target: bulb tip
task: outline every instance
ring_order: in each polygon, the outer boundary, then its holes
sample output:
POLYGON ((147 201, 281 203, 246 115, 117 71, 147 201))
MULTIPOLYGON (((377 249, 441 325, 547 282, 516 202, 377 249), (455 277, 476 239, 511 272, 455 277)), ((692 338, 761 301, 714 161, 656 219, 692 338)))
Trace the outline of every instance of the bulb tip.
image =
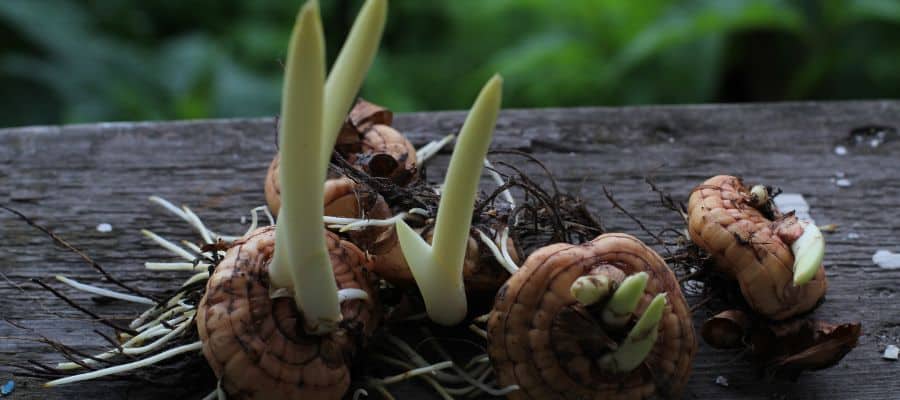
POLYGON ((804 285, 808 283, 814 278, 822 264, 824 257, 824 249, 825 245, 823 236, 817 226, 812 223, 801 221, 804 230, 800 237, 790 246, 795 258, 793 272, 793 284, 795 287, 804 285))
POLYGON ((318 14, 318 10, 319 8, 317 0, 308 0, 300 9, 297 16, 296 21, 298 24, 308 18, 311 18, 318 14))
POLYGON ((579 302, 586 306, 594 304, 605 298, 609 295, 611 283, 608 277, 604 275, 587 275, 577 278, 570 288, 570 294, 579 302))

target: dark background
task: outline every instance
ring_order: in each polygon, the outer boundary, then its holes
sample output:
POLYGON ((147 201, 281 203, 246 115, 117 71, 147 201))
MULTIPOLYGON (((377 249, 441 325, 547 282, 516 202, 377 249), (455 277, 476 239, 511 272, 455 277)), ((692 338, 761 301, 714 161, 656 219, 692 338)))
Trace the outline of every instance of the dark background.
MULTIPOLYGON (((393 0, 380 53, 363 89, 363 96, 399 111, 467 108, 484 81, 496 71, 505 75, 504 107, 529 107, 884 98, 900 98, 900 0, 815 1, 737 0, 554 0, 473 0, 439 1, 393 0)), ((274 115, 278 110, 282 61, 288 36, 301 0, 0 0, 0 126, 122 120, 151 120, 274 115)), ((356 0, 320 0, 330 56, 332 60, 362 1, 356 0)))

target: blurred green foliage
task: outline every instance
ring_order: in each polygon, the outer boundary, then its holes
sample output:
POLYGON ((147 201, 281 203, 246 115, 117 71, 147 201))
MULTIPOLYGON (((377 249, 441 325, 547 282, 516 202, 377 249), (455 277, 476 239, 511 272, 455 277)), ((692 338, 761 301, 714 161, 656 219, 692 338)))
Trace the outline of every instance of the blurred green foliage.
MULTIPOLYGON (((900 98, 900 0, 641 0, 473 0, 439 1, 394 0, 381 52, 363 90, 363 96, 398 111, 466 108, 483 82, 495 71, 505 75, 505 107, 527 107, 865 98, 900 98)), ((300 0, 153 0, 1 0, 0 15, 0 126, 116 120, 140 120, 272 115, 278 111, 281 64, 285 46, 300 0)), ((358 8, 360 0, 320 0, 332 60, 358 8)))

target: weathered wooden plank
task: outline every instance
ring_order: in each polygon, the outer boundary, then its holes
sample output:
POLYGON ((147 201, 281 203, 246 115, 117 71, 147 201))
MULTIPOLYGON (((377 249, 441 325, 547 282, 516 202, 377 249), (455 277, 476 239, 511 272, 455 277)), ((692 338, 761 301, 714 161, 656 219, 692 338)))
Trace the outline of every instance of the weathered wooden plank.
MULTIPOLYGON (((900 136, 900 101, 526 110, 504 111, 499 124, 495 148, 515 148, 533 153, 550 167, 564 189, 581 193, 610 229, 625 231, 649 239, 631 220, 611 208, 601 192, 604 185, 613 191, 618 201, 655 230, 678 224, 677 216, 659 206, 642 177, 652 174, 661 187, 685 200, 690 189, 708 176, 719 173, 739 174, 751 181, 763 181, 806 196, 817 222, 839 224, 839 232, 828 235, 827 270, 831 285, 826 302, 814 315, 831 320, 862 320, 865 334, 858 348, 834 369, 806 374, 795 384, 762 382, 735 353, 711 350, 701 342, 687 398, 761 399, 768 398, 895 398, 900 384, 895 378, 899 365, 879 359, 885 345, 900 342, 900 308, 896 299, 900 286, 900 271, 877 268, 870 259, 879 248, 900 251, 900 224, 895 219, 900 202, 900 136), (870 125, 891 128, 880 146, 853 145, 852 130, 870 125), (840 188, 831 181, 841 172, 853 185, 840 188), (719 374, 730 380, 729 388, 713 384, 719 374), (848 155, 834 154, 835 145, 846 145, 848 155)), ((214 230, 237 234, 247 228, 240 220, 250 208, 263 203, 262 178, 275 145, 272 119, 160 123, 123 123, 0 130, 0 201, 22 211, 84 249, 124 281, 156 294, 185 277, 178 273, 150 274, 142 268, 143 261, 171 259, 137 232, 145 227, 175 239, 195 239, 189 228, 145 200, 155 194, 192 207, 214 230), (105 234, 94 229, 98 223, 111 223, 113 231, 105 234)), ((74 255, 53 247, 50 241, 10 215, 0 213, 0 317, 18 321, 43 334, 77 344, 101 346, 101 339, 83 334, 86 320, 28 282, 30 278, 63 273, 81 280, 99 282, 98 276, 74 255)), ((100 383, 74 388, 41 390, 37 381, 20 378, 15 398, 149 398, 156 394, 152 388, 130 389, 121 384, 100 383)), ((458 129, 464 116, 458 112, 399 114, 394 124, 418 145, 458 129)), ((0 339, 0 367, 12 358, 48 358, 47 349, 33 343, 0 339)), ((137 308, 118 302, 96 307, 103 315, 129 317, 137 308)), ((432 177, 439 176, 448 159, 442 154, 430 168, 432 177)), ((23 332, 0 322, 0 336, 23 336, 23 332)), ((76 300, 90 304, 89 296, 68 291, 76 300)), ((540 173, 533 165, 525 165, 530 174, 540 173)))

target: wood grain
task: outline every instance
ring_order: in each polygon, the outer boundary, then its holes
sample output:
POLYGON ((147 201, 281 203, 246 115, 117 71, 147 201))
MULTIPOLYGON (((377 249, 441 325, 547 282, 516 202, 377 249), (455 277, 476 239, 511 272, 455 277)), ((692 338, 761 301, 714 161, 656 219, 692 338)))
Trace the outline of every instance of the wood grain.
MULTIPOLYGON (((548 165, 564 189, 582 194, 610 231, 623 231, 650 240, 631 220, 612 208, 601 192, 605 184, 621 204, 655 230, 680 224, 675 214, 662 208, 642 177, 653 176, 661 187, 685 202, 691 188, 709 176, 722 173, 741 175, 748 181, 768 183, 804 195, 818 224, 838 224, 838 232, 827 235, 826 271, 831 285, 825 302, 813 315, 832 321, 862 320, 864 333, 858 348, 833 369, 803 375, 797 383, 771 383, 763 380, 734 352, 716 351, 701 343, 685 398, 758 399, 883 399, 900 397, 899 364, 880 359, 885 345, 900 343, 900 270, 879 269, 870 259, 877 249, 900 251, 900 178, 900 101, 865 101, 857 102, 512 110, 502 112, 493 148, 512 148, 532 153, 548 165), (868 125, 888 128, 885 143, 873 148, 865 141, 856 146, 851 131, 868 125), (839 187, 832 181, 839 172, 852 182, 851 187, 839 187), (846 145, 847 155, 835 155, 834 145, 846 145), (728 388, 714 384, 716 376, 728 378, 728 388)), ((273 119, 148 123, 113 123, 0 130, 0 202, 25 213, 88 252, 111 272, 144 291, 159 294, 186 276, 178 273, 147 273, 142 264, 172 258, 140 235, 139 230, 146 227, 168 238, 193 240, 195 236, 185 225, 146 200, 153 194, 190 206, 216 231, 233 234, 247 229, 240 221, 250 208, 264 204, 262 182, 276 143, 273 119), (114 229, 107 234, 95 230, 99 223, 109 223, 114 229)), ((31 327, 38 333, 90 349, 103 345, 89 321, 28 281, 63 273, 75 279, 106 285, 89 266, 10 214, 0 212, 0 317, 31 327)), ((150 398, 166 391, 162 389, 103 382, 49 390, 40 388, 40 382, 20 377, 13 399, 150 398)), ((398 114, 394 125, 419 145, 459 129, 465 115, 460 112, 398 114)), ((0 367, 22 358, 53 359, 44 345, 8 338, 33 335, 0 321, 0 367)), ((141 307, 118 302, 94 306, 103 316, 130 317, 141 307)), ((443 152, 430 167, 430 177, 440 177, 448 157, 443 152)), ((66 290, 74 300, 91 305, 90 296, 66 290)), ((527 172, 539 174, 535 165, 525 164, 527 172)), ((708 314, 702 311, 694 316, 698 323, 708 314)), ((12 373, 0 372, 3 383, 12 373)))

